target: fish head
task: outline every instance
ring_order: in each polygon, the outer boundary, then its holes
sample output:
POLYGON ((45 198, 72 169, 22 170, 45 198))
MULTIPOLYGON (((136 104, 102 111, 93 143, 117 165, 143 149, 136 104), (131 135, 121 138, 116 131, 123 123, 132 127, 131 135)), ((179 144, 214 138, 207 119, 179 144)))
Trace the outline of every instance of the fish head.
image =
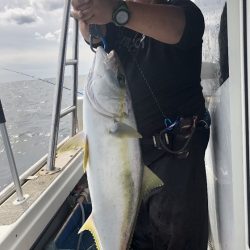
POLYGON ((116 53, 112 50, 109 54, 105 52, 103 48, 99 47, 96 52, 95 61, 88 79, 87 86, 85 89, 85 93, 94 108, 100 113, 106 116, 114 118, 120 118, 128 116, 129 109, 131 109, 131 98, 130 98, 125 75, 123 68, 119 59, 116 53))

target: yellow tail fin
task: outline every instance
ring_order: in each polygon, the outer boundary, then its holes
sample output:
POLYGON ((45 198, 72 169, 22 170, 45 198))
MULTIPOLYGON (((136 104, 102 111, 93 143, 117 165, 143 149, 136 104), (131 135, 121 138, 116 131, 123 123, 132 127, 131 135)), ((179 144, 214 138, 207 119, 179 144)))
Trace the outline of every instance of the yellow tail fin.
POLYGON ((93 240, 94 238, 96 248, 97 250, 101 250, 101 245, 99 236, 93 220, 92 215, 92 213, 87 220, 81 228, 78 233, 82 233, 84 231, 88 231, 92 234, 93 240))

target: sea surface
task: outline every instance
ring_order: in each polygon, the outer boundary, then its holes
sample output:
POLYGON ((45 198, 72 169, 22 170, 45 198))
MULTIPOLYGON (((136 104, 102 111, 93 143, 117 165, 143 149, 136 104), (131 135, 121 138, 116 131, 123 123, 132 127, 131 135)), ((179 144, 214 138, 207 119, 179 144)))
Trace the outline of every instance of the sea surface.
MULTIPOLYGON (((13 151, 19 175, 20 175, 47 153, 49 144, 54 97, 55 87, 55 79, 46 79, 46 81, 36 80, 27 80, 3 83, 0 82, 0 96, 5 114, 6 120, 6 125, 13 151), (52 83, 45 82, 47 81, 52 83)), ((3 144, 1 133, 0 134, 0 191, 9 184, 11 183, 12 179, 6 154, 3 144)), ((65 81, 62 102, 62 109, 71 105, 72 95, 72 79, 66 76, 65 81)), ((61 119, 59 137, 59 141, 68 136, 70 131, 71 114, 61 119)), ((79 79, 79 92, 82 92, 83 83, 87 76, 81 76, 79 79)))

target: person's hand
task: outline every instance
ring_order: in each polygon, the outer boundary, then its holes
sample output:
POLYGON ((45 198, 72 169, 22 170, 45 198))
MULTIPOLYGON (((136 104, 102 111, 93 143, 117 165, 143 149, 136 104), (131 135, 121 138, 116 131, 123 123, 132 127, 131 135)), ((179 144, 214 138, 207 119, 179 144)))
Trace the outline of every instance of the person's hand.
POLYGON ((86 23, 91 24, 100 24, 98 25, 106 24, 112 21, 112 13, 117 4, 117 0, 72 0, 72 4, 73 8, 72 15, 76 18, 86 23))

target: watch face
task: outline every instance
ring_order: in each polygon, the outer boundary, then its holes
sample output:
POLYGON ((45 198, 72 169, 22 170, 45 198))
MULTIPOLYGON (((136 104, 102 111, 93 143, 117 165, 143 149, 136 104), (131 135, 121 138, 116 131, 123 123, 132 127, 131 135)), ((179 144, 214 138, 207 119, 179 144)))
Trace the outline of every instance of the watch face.
POLYGON ((118 12, 116 16, 116 20, 118 24, 122 25, 127 23, 129 18, 129 15, 127 11, 122 10, 118 12))

